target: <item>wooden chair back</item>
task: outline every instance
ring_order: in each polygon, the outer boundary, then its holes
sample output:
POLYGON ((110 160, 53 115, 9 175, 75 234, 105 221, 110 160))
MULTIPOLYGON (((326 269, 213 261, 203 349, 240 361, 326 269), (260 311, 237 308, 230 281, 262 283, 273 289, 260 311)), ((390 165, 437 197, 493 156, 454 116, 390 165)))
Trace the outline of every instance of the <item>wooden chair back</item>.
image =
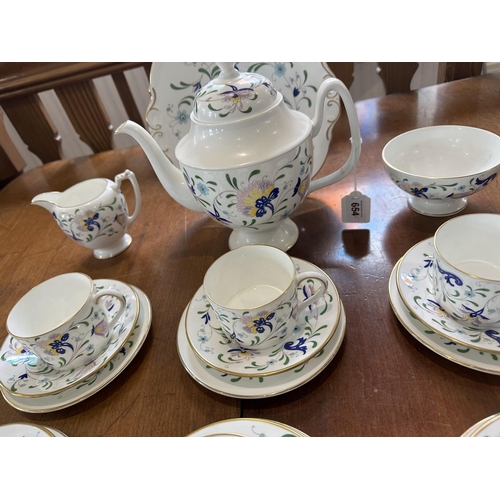
POLYGON ((123 71, 135 68, 142 67, 149 78, 151 63, 40 63, 0 63, 0 188, 22 171, 25 166, 25 162, 13 142, 6 129, 4 115, 8 117, 13 126, 30 151, 38 157, 43 164, 65 158, 61 146, 61 136, 54 122, 40 98, 39 93, 49 90, 54 90, 56 95, 76 132, 82 141, 89 146, 93 153, 114 149, 113 130, 108 114, 96 89, 94 79, 107 75, 111 76, 126 112, 129 118, 145 126, 144 118, 138 109, 123 71))
MULTIPOLYGON (((413 62, 379 62, 377 67, 378 75, 383 82, 385 88, 386 94, 390 94, 409 91, 411 88, 411 81, 419 67, 419 63, 413 62)), ((440 62, 438 65, 437 83, 443 83, 469 77, 481 75, 483 68, 483 62, 440 62)), ((337 78, 343 81, 346 86, 350 88, 354 81, 354 62, 329 62, 328 65, 337 78)))

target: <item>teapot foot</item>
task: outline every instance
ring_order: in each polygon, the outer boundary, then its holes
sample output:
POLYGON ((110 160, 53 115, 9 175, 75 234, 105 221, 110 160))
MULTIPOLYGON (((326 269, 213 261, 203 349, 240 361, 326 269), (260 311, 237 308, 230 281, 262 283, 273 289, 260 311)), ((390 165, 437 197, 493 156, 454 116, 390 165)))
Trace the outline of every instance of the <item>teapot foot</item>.
POLYGON ((299 231, 297 225, 288 218, 275 228, 265 231, 260 231, 247 229, 233 230, 229 238, 229 248, 232 250, 242 246, 255 244, 272 246, 285 251, 289 250, 296 242, 299 235, 299 231))
POLYGON ((132 238, 129 234, 125 234, 117 243, 112 246, 100 249, 97 249, 93 251, 95 258, 100 259, 106 259, 111 258, 123 252, 129 247, 132 242, 132 238))

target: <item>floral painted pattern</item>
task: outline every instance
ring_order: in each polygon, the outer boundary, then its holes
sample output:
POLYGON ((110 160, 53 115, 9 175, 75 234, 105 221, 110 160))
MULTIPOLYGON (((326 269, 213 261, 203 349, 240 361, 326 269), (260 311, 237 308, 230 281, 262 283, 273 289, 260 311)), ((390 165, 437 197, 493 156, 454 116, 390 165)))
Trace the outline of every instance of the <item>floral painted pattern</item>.
POLYGON ((226 85, 230 90, 214 93, 210 86, 203 90, 195 97, 195 111, 199 102, 209 103, 208 108, 212 111, 220 112, 217 114, 221 119, 236 111, 247 114, 252 112, 251 102, 258 98, 255 88, 249 87, 239 88, 233 85, 226 85))
POLYGON ((70 238, 84 246, 92 242, 96 242, 103 238, 106 239, 120 233, 122 229, 126 228, 128 215, 125 201, 121 193, 108 205, 100 205, 94 209, 87 209, 83 210, 79 208, 75 209, 76 210, 55 208, 52 214, 55 220, 59 226, 70 238))
POLYGON ((479 283, 475 286, 467 285, 449 270, 444 270, 442 264, 437 265, 436 261, 433 257, 434 252, 433 237, 414 246, 401 261, 398 280, 402 299, 408 308, 422 323, 440 335, 464 348, 482 349, 487 352, 500 354, 500 328, 489 327, 483 323, 483 318, 487 317, 488 309, 478 305, 476 299, 485 295, 486 289, 479 283), (437 285, 436 274, 443 277, 443 282, 448 281, 452 290, 445 300, 453 300, 457 307, 457 314, 452 316, 443 308, 443 297, 437 285), (470 324, 466 325, 458 322, 457 318, 471 318, 470 324))
MULTIPOLYGON (((478 278, 470 278, 465 281, 460 277, 440 258, 436 256, 435 261, 436 272, 435 289, 435 296, 448 312, 451 317, 461 322, 465 322, 472 327, 476 327, 484 329, 489 325, 495 325, 500 331, 500 287, 478 278)), ((488 335, 493 339, 500 335, 493 329, 488 335)), ((499 348, 500 343, 497 339, 499 348)))
MULTIPOLYGON (((120 317, 113 329, 108 346, 94 361, 83 366, 71 369, 65 369, 63 364, 60 368, 46 365, 41 371, 37 366, 38 358, 35 353, 35 349, 42 349, 58 358, 74 356, 78 353, 84 354, 93 350, 92 342, 85 342, 81 333, 71 342, 67 333, 53 335, 45 341, 36 340, 32 351, 27 350, 13 337, 9 337, 2 347, 0 358, 0 384, 13 394, 36 395, 49 395, 75 386, 79 384, 85 385, 84 381, 95 373, 93 380, 97 379, 97 371, 102 368, 125 347, 127 341, 136 325, 138 313, 138 306, 135 296, 124 290, 126 301, 124 312, 120 317)), ((118 299, 114 298, 106 299, 108 311, 107 315, 110 320, 116 315, 118 299)), ((100 317, 100 313, 93 311, 90 316, 100 317)), ((106 326, 99 333, 104 336, 107 327, 107 321, 106 326)), ((101 325, 102 321, 95 326, 101 325)))
POLYGON ((232 175, 226 174, 225 178, 226 184, 215 181, 211 174, 188 167, 183 167, 184 178, 193 195, 209 216, 227 226, 233 228, 268 229, 270 224, 278 224, 293 213, 307 194, 310 182, 311 172, 311 156, 309 152, 310 141, 306 141, 293 151, 289 161, 283 166, 273 167, 275 171, 269 170, 248 168, 238 169, 232 175))
MULTIPOLYGON (((238 383, 241 377, 259 380, 259 375, 289 369, 299 373, 307 360, 322 354, 324 345, 330 338, 337 326, 339 318, 334 296, 327 292, 310 308, 306 308, 299 316, 296 328, 290 331, 284 323, 279 327, 288 339, 283 345, 265 350, 243 348, 226 336, 204 292, 195 298, 189 309, 187 321, 189 341, 197 354, 207 362, 207 370, 211 366, 222 372, 222 377, 231 377, 230 382, 238 383), (334 311, 335 319, 331 318, 334 311)), ((264 311, 254 316, 242 315, 247 321, 248 335, 257 336, 259 328, 270 329, 266 322, 275 318, 268 318, 264 311)), ((314 280, 308 280, 306 288, 310 294, 318 290, 318 283, 314 280)), ((302 300, 307 300, 302 291, 302 285, 296 291, 302 300)), ((287 309, 287 317, 297 313, 297 308, 287 309)), ((300 272, 299 265, 296 272, 300 272)))
POLYGON ((414 196, 427 199, 462 198, 470 195, 488 185, 492 180, 496 178, 497 173, 486 176, 473 176, 467 180, 463 179, 459 182, 445 183, 437 181, 424 185, 416 181, 411 181, 406 177, 401 178, 390 173, 391 178, 396 185, 404 191, 414 196))

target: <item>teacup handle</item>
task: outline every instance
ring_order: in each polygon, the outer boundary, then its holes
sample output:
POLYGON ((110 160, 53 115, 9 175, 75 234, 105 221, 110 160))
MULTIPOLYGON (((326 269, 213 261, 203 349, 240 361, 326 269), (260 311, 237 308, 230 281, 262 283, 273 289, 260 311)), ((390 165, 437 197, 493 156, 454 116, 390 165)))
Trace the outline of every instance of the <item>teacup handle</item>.
POLYGON ((329 78, 323 82, 319 88, 312 131, 313 138, 318 134, 322 126, 324 110, 324 101, 329 92, 336 91, 341 97, 345 107, 350 127, 351 139, 351 150, 349 158, 343 166, 334 172, 319 179, 313 180, 310 184, 308 194, 316 190, 327 186, 337 182, 344 178, 352 171, 359 160, 361 149, 361 140, 359 124, 353 100, 347 88, 339 79, 333 78, 329 78))
POLYGON ((115 177, 115 182, 119 190, 122 180, 128 179, 131 183, 134 191, 135 197, 135 204, 134 213, 126 218, 129 226, 131 225, 137 217, 139 213, 141 206, 141 195, 139 186, 136 178, 134 173, 127 169, 123 173, 119 174, 115 177))
POLYGON ((99 299, 105 296, 113 296, 119 300, 120 304, 119 309, 111 321, 108 321, 108 326, 111 331, 124 312, 125 310, 126 298, 123 293, 116 290, 110 289, 104 289, 94 294, 93 298, 96 304, 98 303, 99 299))
POLYGON ((299 303, 298 308, 298 314, 302 311, 307 307, 316 301, 324 295, 328 287, 328 283, 322 274, 314 271, 310 271, 308 272, 302 272, 297 275, 297 286, 303 281, 307 279, 316 279, 320 281, 320 286, 319 290, 315 292, 312 296, 308 298, 304 301, 299 303))

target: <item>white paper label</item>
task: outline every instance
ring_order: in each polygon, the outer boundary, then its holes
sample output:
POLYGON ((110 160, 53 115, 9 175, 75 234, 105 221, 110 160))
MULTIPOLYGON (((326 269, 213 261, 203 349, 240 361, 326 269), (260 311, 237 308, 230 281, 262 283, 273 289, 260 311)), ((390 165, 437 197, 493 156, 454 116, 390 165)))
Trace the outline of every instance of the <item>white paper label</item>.
POLYGON ((369 197, 358 191, 353 191, 353 192, 341 199, 342 215, 342 221, 345 223, 366 223, 370 221, 370 209, 371 201, 369 197))

